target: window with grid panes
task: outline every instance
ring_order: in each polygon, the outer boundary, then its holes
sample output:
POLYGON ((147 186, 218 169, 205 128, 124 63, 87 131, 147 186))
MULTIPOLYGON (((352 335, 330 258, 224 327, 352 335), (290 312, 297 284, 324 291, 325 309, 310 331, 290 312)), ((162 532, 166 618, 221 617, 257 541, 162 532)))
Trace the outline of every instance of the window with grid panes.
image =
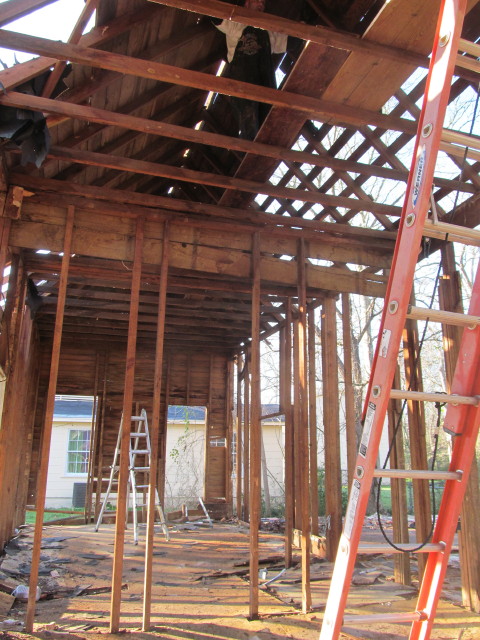
POLYGON ((76 474, 87 474, 88 468, 88 460, 90 448, 90 430, 73 429, 69 431, 69 436, 67 454, 67 473, 76 474))

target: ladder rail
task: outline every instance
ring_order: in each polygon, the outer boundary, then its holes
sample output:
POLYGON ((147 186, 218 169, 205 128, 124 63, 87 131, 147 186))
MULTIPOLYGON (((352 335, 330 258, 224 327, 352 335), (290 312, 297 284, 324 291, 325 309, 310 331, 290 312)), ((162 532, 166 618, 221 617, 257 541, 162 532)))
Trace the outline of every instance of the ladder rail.
MULTIPOLYGON (((104 499, 102 503, 95 527, 95 531, 98 532, 100 525, 102 521, 104 512, 110 495, 113 483, 117 470, 117 464, 120 451, 121 436, 123 423, 123 415, 121 421, 114 454, 113 464, 111 466, 109 481, 104 499)), ((101 477, 98 481, 101 483, 102 479, 101 477)))
MULTIPOLYGON (((428 614, 424 620, 413 622, 409 640, 421 640, 429 638, 447 568, 450 552, 462 505, 463 498, 467 489, 469 472, 473 461, 480 423, 480 408, 466 405, 448 406, 444 422, 446 430, 452 424, 470 425, 470 429, 464 428, 461 434, 454 437, 450 470, 462 469, 463 473, 461 480, 447 484, 441 500, 437 521, 431 542, 444 542, 447 548, 441 553, 432 553, 428 556, 423 579, 419 593, 417 609, 428 614)), ((475 363, 480 363, 480 327, 464 330, 460 344, 459 356, 454 376, 454 382, 457 386, 460 378, 463 382, 467 391, 473 393, 480 393, 480 377, 475 363)), ((477 314, 480 310, 480 267, 475 278, 469 310, 469 314, 477 314)))
POLYGON ((443 0, 437 25, 430 69, 427 78, 423 103, 418 124, 418 129, 405 197, 381 321, 381 335, 377 341, 363 414, 363 432, 356 464, 356 469, 350 492, 344 527, 340 540, 319 640, 333 640, 339 637, 365 515, 378 451, 395 371, 398 351, 409 305, 416 264, 428 210, 437 154, 441 139, 449 93, 442 87, 450 88, 460 33, 460 21, 456 17, 465 14, 466 0, 443 0), (448 31, 453 23, 454 29, 449 38, 440 40, 444 31, 448 31))

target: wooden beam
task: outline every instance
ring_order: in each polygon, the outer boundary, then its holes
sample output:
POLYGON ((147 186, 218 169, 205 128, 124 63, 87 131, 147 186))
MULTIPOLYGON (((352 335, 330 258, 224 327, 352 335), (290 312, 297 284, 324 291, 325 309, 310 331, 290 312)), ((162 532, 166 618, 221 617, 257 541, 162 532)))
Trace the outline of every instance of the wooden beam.
POLYGON ((252 241, 252 256, 251 265, 252 287, 251 362, 251 366, 250 457, 250 519, 250 553, 249 576, 250 591, 249 612, 249 618, 253 620, 258 618, 259 602, 258 578, 259 558, 259 540, 261 485, 261 395, 260 368, 260 300, 261 292, 260 269, 260 247, 258 234, 254 234, 252 241))
POLYGON ((156 3, 169 6, 213 17, 226 19, 267 30, 287 34, 308 41, 350 51, 360 52, 368 55, 387 59, 398 63, 402 62, 410 64, 414 67, 423 67, 428 68, 428 57, 411 51, 359 38, 355 35, 317 25, 313 26, 291 20, 267 13, 257 11, 217 0, 149 0, 156 3))
MULTIPOLYGON (((151 120, 121 112, 115 112, 83 105, 79 105, 15 92, 0 96, 0 105, 31 109, 109 126, 117 126, 148 134, 182 140, 194 144, 201 144, 234 150, 272 158, 279 162, 288 160, 294 163, 305 163, 313 166, 324 167, 346 171, 354 171, 366 175, 406 181, 408 175, 407 171, 384 168, 368 164, 339 159, 327 154, 317 154, 293 150, 286 147, 247 140, 155 120, 151 120)), ((77 158, 68 156, 62 159, 80 162, 77 158)), ((58 153, 71 147, 64 146, 57 149, 58 153)))
POLYGON ((52 146, 49 151, 48 155, 53 158, 81 163, 87 165, 107 168, 134 173, 169 178, 173 180, 184 181, 202 185, 209 185, 234 190, 244 191, 256 194, 264 194, 272 196, 278 199, 284 198, 294 200, 320 204, 325 206, 342 207, 356 211, 367 211, 387 215, 399 216, 401 212, 401 207, 376 202, 368 198, 360 199, 349 198, 325 194, 318 190, 306 190, 299 188, 280 187, 267 182, 258 182, 179 167, 100 153, 52 146))
MULTIPOLYGON (((125 13, 111 21, 106 25, 102 25, 94 28, 80 39, 81 46, 90 47, 97 46, 102 44, 129 30, 134 26, 142 22, 146 22, 151 19, 154 14, 158 12, 158 7, 148 6, 144 8, 125 13)), ((18 64, 0 71, 0 82, 7 91, 16 87, 28 81, 53 67, 57 61, 55 57, 40 57, 18 64)), ((93 93, 91 86, 90 93, 93 93)), ((71 95, 70 90, 67 95, 71 95)))
POLYGON ((257 101, 272 105, 284 107, 305 113, 310 119, 331 120, 348 125, 371 124, 387 130, 392 129, 415 134, 416 123, 410 120, 390 116, 358 107, 312 98, 231 79, 180 68, 154 61, 148 61, 78 45, 66 44, 41 38, 4 30, 0 30, 0 46, 10 49, 19 50, 73 62, 91 67, 105 69, 161 82, 166 82, 257 101))
POLYGON ((158 312, 153 390, 152 420, 150 430, 150 440, 151 444, 150 465, 148 497, 145 559, 144 590, 142 631, 149 631, 151 627, 152 568, 153 555, 153 545, 157 487, 158 462, 162 388, 163 368, 166 301, 168 282, 169 238, 168 222, 165 222, 163 237, 158 304, 158 312))
POLYGON ((136 225, 134 262, 132 271, 131 298, 128 333, 122 419, 123 426, 121 440, 115 533, 115 540, 113 564, 110 624, 110 632, 115 633, 119 631, 124 544, 127 500, 127 491, 129 467, 129 458, 131 423, 135 378, 136 348, 138 321, 138 307, 142 270, 142 257, 144 222, 143 218, 139 217, 136 225))
MULTIPOLYGON (((86 27, 94 11, 95 11, 100 0, 86 0, 84 6, 68 40, 69 43, 75 44, 79 42, 86 27)), ((42 97, 50 97, 67 65, 67 61, 58 61, 55 65, 44 86, 42 93, 42 97)))
MULTIPOLYGON (((62 194, 74 198, 78 197, 86 210, 98 212, 99 203, 92 204, 91 200, 101 201, 106 214, 118 216, 119 211, 124 216, 134 218, 140 214, 154 220, 163 220, 167 212, 193 213, 205 216, 212 216, 237 221, 241 218, 242 222, 259 227, 269 225, 268 233, 281 231, 282 226, 288 231, 287 236, 301 229, 316 231, 329 232, 337 236, 364 238, 369 241, 381 239, 395 241, 397 234, 393 232, 371 229, 345 224, 295 218, 254 211, 250 209, 239 210, 232 207, 223 207, 190 201, 133 192, 87 186, 33 177, 14 172, 11 176, 11 183, 44 193, 62 194), (132 204, 141 208, 132 211, 132 204)), ((182 218, 189 224, 196 225, 195 218, 182 218)), ((200 225, 206 225, 203 220, 200 225)))
POLYGON ((23 17, 54 2, 56 0, 8 0, 2 3, 0 22, 0 27, 10 23, 23 17))
POLYGON ((53 340, 46 404, 42 435, 42 440, 40 456, 40 466, 37 477, 36 508, 36 515, 32 553, 27 610, 25 622, 25 628, 28 633, 32 633, 34 620, 42 537, 50 447, 53 423, 53 417, 61 347, 64 312, 72 243, 74 218, 74 210, 71 206, 68 211, 63 246, 62 268, 60 276, 58 301, 53 340))

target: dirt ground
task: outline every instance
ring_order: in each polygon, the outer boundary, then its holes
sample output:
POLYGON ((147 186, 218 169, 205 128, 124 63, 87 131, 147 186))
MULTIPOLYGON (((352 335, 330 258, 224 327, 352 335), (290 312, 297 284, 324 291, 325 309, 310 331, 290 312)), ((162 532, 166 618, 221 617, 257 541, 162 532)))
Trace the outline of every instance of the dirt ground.
MULTIPOLYGON (((141 632, 144 545, 142 536, 138 546, 134 546, 131 530, 127 531, 124 559, 124 589, 122 593, 121 622, 122 636, 126 633, 140 639, 164 638, 170 640, 278 640, 290 638, 301 640, 318 640, 323 610, 328 590, 332 564, 316 558, 311 565, 313 611, 305 615, 300 612, 300 567, 290 569, 260 592, 260 620, 248 621, 248 529, 236 523, 215 523, 213 528, 189 524, 177 525, 171 529, 171 539, 167 542, 160 530, 155 536, 152 617, 152 632, 141 632)), ((96 534, 92 525, 76 526, 46 526, 44 531, 39 582, 43 595, 37 605, 33 636, 38 638, 66 640, 94 640, 108 632, 114 525, 103 525, 96 534)), ((366 583, 352 585, 347 613, 387 613, 391 611, 414 611, 416 590, 393 583, 391 556, 377 556, 362 563, 353 582, 366 583)), ((480 617, 460 607, 459 571, 453 558, 432 636, 432 640, 480 640, 480 617)), ((0 561, 0 586, 13 586, 20 583, 27 584, 33 529, 26 526, 7 548, 7 553, 0 561)), ((282 569, 283 540, 281 534, 261 532, 260 559, 265 561, 266 575, 261 574, 261 582, 275 577, 282 569)), ((388 625, 346 627, 342 639, 399 640, 408 637, 408 625, 388 625)), ((26 605, 17 599, 11 609, 0 616, 0 640, 29 640, 32 636, 22 632, 26 605)))

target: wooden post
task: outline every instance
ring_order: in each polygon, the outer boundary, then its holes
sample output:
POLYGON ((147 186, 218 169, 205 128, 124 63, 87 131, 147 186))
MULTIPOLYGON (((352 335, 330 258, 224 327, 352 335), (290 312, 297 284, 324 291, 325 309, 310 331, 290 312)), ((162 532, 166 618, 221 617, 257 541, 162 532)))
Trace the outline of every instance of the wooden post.
POLYGON ((291 391, 292 379, 292 319, 291 298, 288 298, 285 319, 285 341, 284 356, 282 367, 284 379, 283 390, 283 409, 285 417, 285 459, 284 463, 285 467, 285 567, 290 567, 292 563, 292 541, 294 522, 294 490, 293 481, 294 477, 293 438, 292 409, 292 395, 291 391))
POLYGON ((66 220, 61 272, 59 282, 57 303, 49 378, 40 455, 40 465, 37 478, 36 505, 36 515, 29 586, 29 593, 25 625, 26 633, 32 633, 35 612, 36 592, 38 584, 38 573, 40 562, 40 558, 48 469, 56 389, 57 383, 65 304, 73 235, 74 215, 74 208, 69 205, 66 220))
POLYGON ((357 450, 356 429, 355 403, 353 385, 352 359, 351 318, 350 298, 348 293, 342 293, 342 325, 343 337, 344 371, 345 414, 346 426, 347 461, 348 477, 348 486, 351 486, 355 469, 357 450))
POLYGON ((7 263, 9 244, 9 239, 11 223, 11 218, 0 217, 0 280, 3 286, 3 276, 5 268, 7 263))
POLYGON ((250 619, 258 619, 258 603, 259 599, 258 584, 259 550, 258 551, 259 535, 261 487, 261 459, 260 455, 261 447, 260 441, 261 437, 261 404, 260 371, 260 291, 261 287, 260 272, 260 255, 259 236, 256 232, 253 236, 252 251, 252 296, 251 355, 251 409, 250 432, 250 550, 250 565, 249 569, 250 587, 250 606, 249 615, 250 619))
MULTIPOLYGON (((393 529, 393 543, 409 543, 409 536, 407 506, 406 483, 405 479, 390 479, 393 529)), ((404 446, 402 425, 397 429, 398 422, 401 418, 401 401, 393 399, 389 402, 388 413, 388 423, 389 441, 395 438, 390 457, 390 467, 396 469, 405 469, 404 446)), ((394 553, 394 578, 396 582, 406 585, 411 585, 411 570, 409 553, 394 553)), ((397 389, 401 387, 400 378, 400 371, 398 365, 392 387, 397 389)))
POLYGON ((242 373, 243 359, 240 353, 237 357, 237 394, 236 427, 236 503, 236 515, 238 519, 242 519, 242 463, 243 459, 242 452, 243 445, 242 430, 242 373))
POLYGON ((134 258, 132 276, 130 307, 123 400, 121 446, 119 468, 114 554, 113 563, 110 626, 110 633, 116 633, 119 629, 124 545, 125 533, 125 526, 127 511, 130 436, 134 386, 135 379, 136 347, 142 263, 144 224, 144 217, 138 217, 136 223, 134 258))
POLYGON ((302 564, 302 612, 307 613, 311 607, 310 570, 311 526, 310 473, 309 435, 308 392, 307 380, 308 376, 307 357, 307 311, 306 288, 306 265, 305 244, 302 238, 298 243, 297 266, 298 316, 297 339, 298 343, 299 373, 298 383, 300 412, 298 428, 298 436, 300 468, 300 480, 302 488, 301 494, 302 564))
POLYGON ((327 520, 326 540, 327 544, 327 556, 330 561, 334 561, 342 529, 342 504, 339 423, 338 402, 338 365, 337 342, 336 307, 335 299, 327 296, 323 304, 322 325, 323 379, 324 393, 323 401, 324 413, 324 438, 325 460, 325 501, 327 520))
POLYGON ((150 442, 151 448, 149 482, 147 505, 147 519, 145 557, 143 613, 142 626, 142 631, 149 631, 151 626, 152 565, 154 540, 154 528, 156 505, 159 441, 161 410, 161 402, 163 367, 164 338, 165 328, 166 302, 168 283, 169 237, 168 220, 164 224, 158 303, 155 364, 153 387, 153 397, 152 418, 150 430, 150 442))
MULTIPOLYGON (((426 446, 426 437, 424 404, 420 402, 407 401, 411 460, 412 469, 428 469, 428 460, 426 446)), ((412 391, 423 391, 421 363, 419 357, 418 332, 417 321, 407 318, 403 334, 403 346, 406 388, 412 391)), ((428 480, 413 480, 414 510, 415 517, 416 537, 418 542, 424 542, 432 528, 429 484, 428 480)), ((426 554, 417 554, 419 581, 423 575, 426 562, 426 554)), ((414 305, 414 293, 412 292, 411 304, 414 305)))
POLYGON ((298 332, 299 319, 297 312, 297 316, 293 321, 293 404, 292 408, 293 438, 293 493, 294 515, 294 527, 300 531, 302 528, 302 513, 301 509, 303 485, 301 479, 301 469, 302 465, 301 452, 301 400, 299 380, 300 380, 300 360, 298 332))
MULTIPOLYGON (((478 481, 478 464, 474 456, 460 516, 459 546, 462 587, 462 604, 475 612, 480 613, 480 529, 478 517, 480 510, 480 491, 478 481)), ((463 313, 463 309, 460 276, 455 267, 455 258, 452 243, 447 243, 442 249, 442 257, 443 275, 440 280, 439 287, 439 297, 441 309, 463 313)), ((445 364, 447 381, 447 392, 450 393, 450 384, 453 378, 454 368, 457 359, 462 330, 458 327, 450 325, 443 326, 445 364)))
POLYGON ((315 309, 310 309, 308 313, 308 376, 309 428, 310 477, 311 533, 318 536, 319 530, 318 514, 319 510, 318 492, 317 488, 318 484, 317 419, 316 403, 317 399, 316 374, 316 360, 315 337, 316 333, 315 320, 315 309))
POLYGON ((96 495, 94 517, 96 522, 98 519, 101 507, 101 499, 103 475, 103 459, 104 439, 105 417, 106 406, 107 388, 108 360, 109 357, 108 352, 105 352, 104 368, 103 375, 103 383, 101 407, 100 427, 99 428, 97 450, 98 450, 97 469, 97 478, 96 495))
POLYGON ((95 353, 95 370, 93 396, 92 422, 90 436, 90 449, 88 461, 88 467, 87 484, 85 500, 84 515, 85 523, 89 523, 91 518, 92 506, 92 494, 95 460, 97 452, 97 435, 99 423, 99 408, 98 395, 99 373, 99 352, 95 353))
POLYGON ((159 462, 157 476, 157 483, 160 503, 164 509, 165 507, 165 490, 166 468, 166 452, 167 442, 168 420, 168 413, 170 393, 171 361, 170 353, 163 357, 166 361, 165 397, 165 402, 164 409, 162 413, 162 420, 160 425, 159 440, 159 462))
POLYGON ((250 350, 247 350, 245 356, 244 394, 244 454, 243 456, 244 462, 244 519, 247 523, 250 518, 250 427, 251 423, 250 416, 250 392, 251 388, 250 373, 250 364, 251 354, 250 350))
POLYGON ((226 439, 226 444, 225 453, 226 457, 225 464, 225 500, 229 513, 233 512, 232 493, 232 453, 233 419, 233 360, 229 359, 227 363, 227 374, 225 382, 225 417, 226 439))

